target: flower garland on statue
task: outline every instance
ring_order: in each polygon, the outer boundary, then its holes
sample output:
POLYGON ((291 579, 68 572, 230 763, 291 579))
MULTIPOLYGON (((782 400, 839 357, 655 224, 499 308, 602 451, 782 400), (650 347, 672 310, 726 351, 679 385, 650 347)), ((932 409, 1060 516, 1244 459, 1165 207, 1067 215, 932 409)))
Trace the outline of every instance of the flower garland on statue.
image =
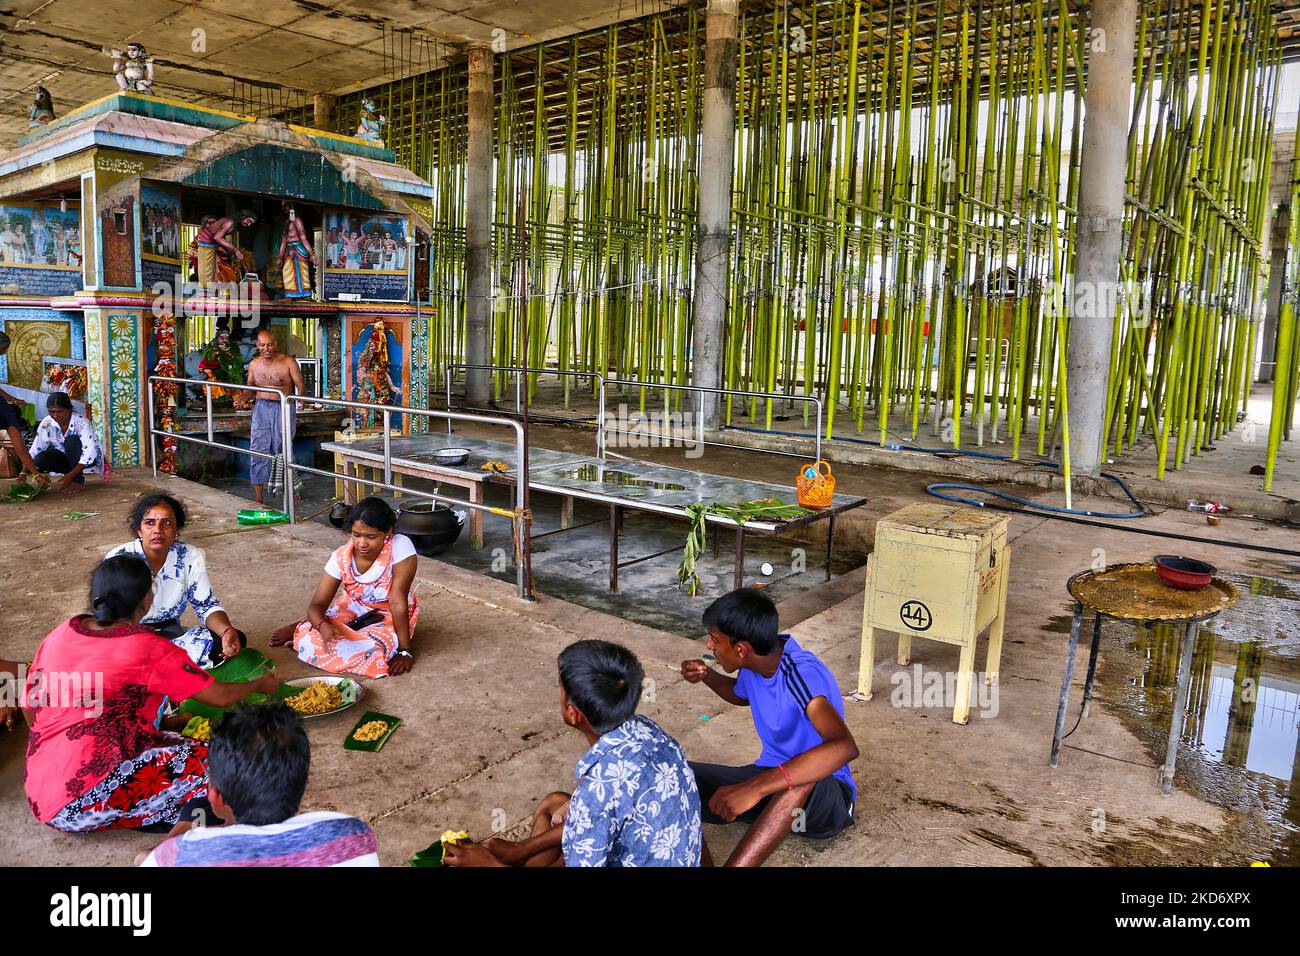
MULTIPOLYGON (((394 394, 400 395, 401 389, 391 380, 387 340, 387 329, 380 319, 371 326, 372 335, 358 360, 358 372, 354 392, 355 400, 380 405, 391 405, 394 394)), ((366 426, 374 426, 377 414, 372 411, 366 414, 366 426)))
MULTIPOLYGON (((208 381, 215 383, 242 384, 244 368, 241 354, 233 348, 221 349, 214 340, 204 347, 198 367, 208 381)), ((235 395, 239 390, 233 389, 212 388, 212 395, 215 400, 235 395)))
MULTIPOLYGON (((177 374, 175 360, 176 350, 174 317, 169 311, 164 311, 157 316, 153 339, 157 347, 158 360, 154 368, 154 375, 174 378, 177 374)), ((172 382, 157 382, 155 386, 159 430, 165 433, 176 431, 175 414, 178 386, 172 382)), ((160 472, 174 474, 177 470, 177 439, 164 437, 162 454, 157 467, 160 472)))
POLYGON ((70 398, 81 400, 85 403, 86 417, 93 421, 93 412, 91 404, 87 399, 88 373, 86 366, 80 365, 67 365, 55 363, 46 368, 45 382, 55 389, 66 392, 70 398))

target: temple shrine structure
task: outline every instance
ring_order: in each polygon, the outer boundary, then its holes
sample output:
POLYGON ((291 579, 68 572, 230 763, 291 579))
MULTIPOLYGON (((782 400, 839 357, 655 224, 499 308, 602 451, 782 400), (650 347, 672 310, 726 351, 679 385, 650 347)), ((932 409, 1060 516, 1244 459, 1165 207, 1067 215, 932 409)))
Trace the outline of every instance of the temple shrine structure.
MULTIPOLYGON (((391 151, 358 138, 123 91, 89 103, 23 137, 16 148, 0 158, 0 327, 13 341, 8 355, 0 358, 0 384, 33 404, 28 414, 43 415, 42 387, 70 377, 78 409, 88 409, 113 468, 149 464, 148 377, 159 369, 159 331, 165 327, 163 359, 173 358, 176 376, 202 379, 198 359, 220 331, 246 359, 260 329, 270 329, 281 350, 299 359, 308 395, 373 401, 358 364, 381 331, 389 361, 387 388, 404 404, 427 407, 429 368, 428 243, 431 185, 395 162, 391 151), (205 224, 234 221, 224 240, 242 254, 218 263, 217 276, 199 274, 205 224), (283 267, 280 254, 292 218, 312 250, 283 267)), ((311 409, 302 410, 295 454, 310 456, 320 439, 340 428, 340 410, 311 409)), ((207 429, 202 398, 181 389, 172 410, 177 429, 207 429)), ((223 441, 248 447, 248 412, 223 406, 215 429, 223 441)), ((185 444, 181 471, 199 467, 199 453, 185 444)), ((229 465, 247 470, 247 457, 231 455, 229 465)))

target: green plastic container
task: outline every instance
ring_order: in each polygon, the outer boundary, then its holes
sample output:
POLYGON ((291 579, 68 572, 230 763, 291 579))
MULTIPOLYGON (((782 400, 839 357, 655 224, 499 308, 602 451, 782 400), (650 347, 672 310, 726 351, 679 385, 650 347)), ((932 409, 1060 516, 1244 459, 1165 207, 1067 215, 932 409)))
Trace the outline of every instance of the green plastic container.
POLYGON ((288 515, 281 511, 273 509, 244 509, 237 512, 237 522, 242 525, 272 525, 290 522, 288 515))

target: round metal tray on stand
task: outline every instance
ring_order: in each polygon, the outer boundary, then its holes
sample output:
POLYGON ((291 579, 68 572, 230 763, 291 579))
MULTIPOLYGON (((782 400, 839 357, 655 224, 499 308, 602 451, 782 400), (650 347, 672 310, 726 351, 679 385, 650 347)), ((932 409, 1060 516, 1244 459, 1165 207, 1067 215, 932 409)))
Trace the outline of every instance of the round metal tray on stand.
POLYGON ((1091 569, 1073 575, 1065 586, 1075 602, 1062 687, 1049 764, 1057 767, 1084 608, 1094 612, 1094 624, 1080 721, 1087 716, 1095 677, 1103 616, 1146 625, 1153 623, 1183 624, 1184 639, 1165 761, 1161 768, 1159 780, 1163 794, 1171 793, 1178 745, 1182 730, 1190 680, 1192 653, 1199 625, 1237 603, 1241 595, 1233 584, 1216 576, 1206 587, 1195 590, 1184 590, 1167 585, 1158 575, 1155 563, 1118 563, 1100 570, 1091 569))

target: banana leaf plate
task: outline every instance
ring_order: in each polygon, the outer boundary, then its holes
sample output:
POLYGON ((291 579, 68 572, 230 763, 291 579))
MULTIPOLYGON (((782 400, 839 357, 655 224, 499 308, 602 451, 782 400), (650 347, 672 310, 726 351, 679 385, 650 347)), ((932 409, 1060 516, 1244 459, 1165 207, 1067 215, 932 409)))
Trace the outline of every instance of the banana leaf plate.
POLYGON ((443 854, 444 848, 441 840, 437 840, 428 847, 414 854, 409 860, 409 866, 420 868, 443 867, 443 854))
MULTIPOLYGON (((335 675, 324 675, 314 678, 302 678, 291 681, 282 681, 278 689, 270 696, 255 692, 239 703, 259 703, 270 699, 283 700, 301 693, 310 684, 317 680, 341 686, 344 703, 340 707, 322 714, 302 715, 306 717, 326 716, 351 706, 364 695, 364 687, 349 678, 335 675)), ((264 670, 274 671, 274 662, 263 653, 255 648, 245 648, 237 655, 208 670, 215 680, 222 682, 239 682, 253 679, 264 670)), ((216 707, 190 698, 180 703, 179 709, 185 713, 214 720, 238 704, 225 708, 216 707)))
POLYGON ((372 711, 368 711, 360 718, 356 724, 348 733, 343 745, 344 749, 371 752, 378 752, 402 722, 400 718, 372 711), (366 723, 374 720, 385 721, 388 725, 388 729, 377 740, 367 741, 356 740, 354 736, 358 729, 366 723))

